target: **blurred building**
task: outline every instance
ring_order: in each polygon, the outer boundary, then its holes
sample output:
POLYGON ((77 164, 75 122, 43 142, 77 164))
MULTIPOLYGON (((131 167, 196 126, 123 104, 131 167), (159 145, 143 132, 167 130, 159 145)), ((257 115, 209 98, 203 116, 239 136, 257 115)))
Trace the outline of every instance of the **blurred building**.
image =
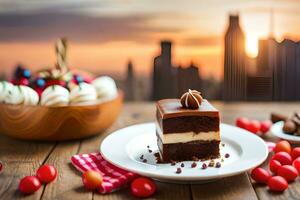
POLYGON ((224 100, 228 101, 245 100, 246 94, 246 80, 245 57, 245 38, 239 23, 239 15, 230 15, 229 20, 229 25, 225 37, 225 44, 224 67, 224 85, 223 92, 224 92, 223 96, 224 100))
POLYGON ((152 100, 157 100, 167 98, 177 98, 181 96, 185 92, 189 89, 193 89, 201 91, 201 79, 198 67, 192 63, 188 67, 176 66, 172 65, 172 43, 169 41, 161 41, 161 51, 160 55, 154 58, 153 75, 152 100))
POLYGON ((124 85, 125 83, 124 91, 125 89, 125 100, 128 101, 132 101, 136 100, 136 96, 135 94, 136 88, 135 82, 136 84, 136 77, 135 77, 133 65, 131 60, 130 59, 127 65, 127 74, 126 79, 124 85))

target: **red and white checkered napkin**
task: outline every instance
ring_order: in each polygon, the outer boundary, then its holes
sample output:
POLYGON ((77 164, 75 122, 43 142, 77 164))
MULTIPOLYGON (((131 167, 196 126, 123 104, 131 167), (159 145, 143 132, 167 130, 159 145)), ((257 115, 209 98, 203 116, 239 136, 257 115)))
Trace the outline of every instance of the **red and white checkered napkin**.
POLYGON ((88 170, 93 170, 99 172, 103 177, 103 181, 102 186, 103 187, 99 188, 99 192, 104 194, 112 192, 127 185, 130 182, 136 177, 138 176, 137 174, 121 169, 111 164, 105 160, 99 152, 95 153, 77 155, 73 155, 71 159, 72 163, 79 171, 84 172, 88 170))

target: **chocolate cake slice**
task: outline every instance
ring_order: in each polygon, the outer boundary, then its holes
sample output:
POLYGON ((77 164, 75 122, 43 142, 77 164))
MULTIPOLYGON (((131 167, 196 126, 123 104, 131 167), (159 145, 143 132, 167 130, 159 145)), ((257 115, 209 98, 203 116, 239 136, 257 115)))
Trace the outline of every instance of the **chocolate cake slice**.
POLYGON ((157 142, 163 162, 180 161, 199 159, 210 159, 219 157, 220 131, 220 118, 219 111, 215 108, 206 100, 201 100, 201 102, 192 106, 184 105, 186 104, 193 104, 193 101, 197 100, 193 94, 194 90, 189 93, 182 105, 180 99, 165 99, 157 102, 156 127, 157 142), (189 108, 193 106, 193 110, 189 108))

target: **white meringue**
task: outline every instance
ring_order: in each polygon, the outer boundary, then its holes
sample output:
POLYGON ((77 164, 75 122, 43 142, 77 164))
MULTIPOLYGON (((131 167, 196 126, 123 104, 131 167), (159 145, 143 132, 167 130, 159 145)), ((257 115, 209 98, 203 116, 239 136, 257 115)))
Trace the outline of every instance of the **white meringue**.
POLYGON ((83 82, 73 87, 70 93, 70 102, 73 104, 79 104, 89 102, 91 101, 95 101, 97 98, 97 93, 94 87, 90 84, 88 84, 83 82))
POLYGON ((102 76, 100 77, 99 77, 94 80, 93 80, 92 84, 95 88, 97 92, 98 98, 101 100, 109 100, 115 98, 118 94, 118 92, 117 87, 115 82, 111 77, 107 76, 102 76))
POLYGON ((1 81, 0 84, 0 103, 3 103, 4 102, 6 98, 9 93, 9 92, 14 86, 14 85, 6 81, 1 81))
POLYGON ((14 86, 8 91, 8 95, 6 97, 4 101, 6 103, 13 104, 17 104, 22 105, 20 104, 27 105, 37 105, 39 101, 39 97, 36 91, 31 88, 30 87, 21 85, 22 86, 14 86))
POLYGON ((68 90, 65 88, 59 85, 54 85, 47 87, 43 92, 41 96, 41 105, 50 106, 58 106, 67 105, 69 102, 69 98, 70 94, 68 90))

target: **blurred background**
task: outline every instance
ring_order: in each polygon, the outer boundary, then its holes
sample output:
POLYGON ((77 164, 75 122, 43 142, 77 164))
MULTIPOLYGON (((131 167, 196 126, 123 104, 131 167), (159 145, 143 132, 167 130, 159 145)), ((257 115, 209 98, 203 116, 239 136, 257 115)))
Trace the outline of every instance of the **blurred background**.
POLYGON ((16 66, 21 65, 33 71, 53 67, 56 61, 54 47, 56 40, 61 37, 67 37, 69 42, 68 51, 69 67, 88 71, 97 75, 110 75, 116 80, 119 87, 124 89, 127 101, 147 101, 170 97, 178 97, 189 88, 200 90, 205 98, 229 101, 300 101, 300 41, 300 1, 296 0, 184 0, 162 0, 56 0, 49 1, 23 0, 0 0, 0 78, 9 80, 12 73, 16 66))

